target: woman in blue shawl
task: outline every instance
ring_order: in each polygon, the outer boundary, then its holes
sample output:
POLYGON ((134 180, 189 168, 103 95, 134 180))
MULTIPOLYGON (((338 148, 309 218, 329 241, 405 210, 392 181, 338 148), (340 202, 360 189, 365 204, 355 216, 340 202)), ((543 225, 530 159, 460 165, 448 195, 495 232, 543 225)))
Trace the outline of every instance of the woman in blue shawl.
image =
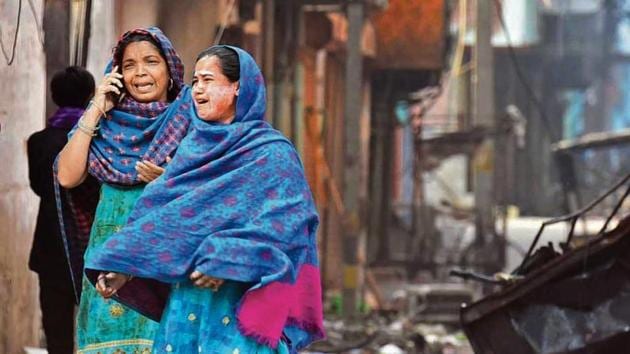
POLYGON ((105 297, 116 293, 117 299, 156 319, 161 319, 160 329, 155 339, 153 353, 294 353, 323 336, 321 290, 316 243, 317 213, 298 155, 290 142, 263 120, 265 109, 265 85, 259 69, 250 55, 236 47, 214 46, 201 53, 196 62, 193 85, 193 100, 198 118, 193 118, 191 131, 182 142, 177 154, 162 176, 149 185, 135 207, 126 226, 100 246, 86 264, 86 274, 105 297), (168 284, 172 290, 164 303, 156 301, 149 279, 168 284), (106 271, 134 275, 131 281, 108 283, 101 277, 106 271))
POLYGON ((94 250, 125 224, 133 206, 148 182, 154 179, 163 171, 162 167, 174 153, 190 124, 189 110, 192 105, 189 90, 183 83, 183 66, 171 43, 158 28, 131 30, 123 35, 113 52, 113 58, 91 104, 70 134, 70 140, 57 159, 56 176, 58 183, 58 200, 65 198, 74 206, 73 210, 60 210, 60 221, 80 303, 77 321, 77 335, 78 353, 150 353, 158 323, 116 302, 102 298, 86 279, 81 287, 83 259, 89 261, 94 250), (95 216, 88 215, 84 207, 86 193, 75 188, 90 174, 102 184, 95 216), (88 239, 86 229, 90 230, 88 239))

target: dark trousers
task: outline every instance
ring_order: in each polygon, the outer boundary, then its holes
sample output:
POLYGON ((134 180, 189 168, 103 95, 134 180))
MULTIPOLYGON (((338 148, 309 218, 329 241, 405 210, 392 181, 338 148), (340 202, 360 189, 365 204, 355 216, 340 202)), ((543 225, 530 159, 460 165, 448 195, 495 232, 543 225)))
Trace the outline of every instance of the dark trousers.
POLYGON ((72 354, 74 349, 74 315, 75 307, 73 289, 66 284, 59 282, 59 279, 52 279, 39 275, 40 293, 40 304, 42 315, 43 327, 46 338, 47 348, 49 354, 72 354))

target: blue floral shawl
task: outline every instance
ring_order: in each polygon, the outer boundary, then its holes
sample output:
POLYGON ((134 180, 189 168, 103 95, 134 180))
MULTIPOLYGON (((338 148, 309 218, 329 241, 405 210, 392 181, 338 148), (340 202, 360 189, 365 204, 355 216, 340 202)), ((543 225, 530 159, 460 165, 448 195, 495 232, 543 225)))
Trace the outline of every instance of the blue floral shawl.
POLYGON ((130 217, 129 224, 100 247, 86 264, 87 277, 94 283, 99 271, 114 271, 137 276, 118 291, 118 299, 153 319, 159 320, 165 303, 164 292, 147 279, 170 283, 186 281, 194 269, 214 277, 253 284, 238 304, 237 314, 239 330, 260 342, 275 348, 283 334, 290 339, 293 349, 297 350, 324 336, 321 291, 316 242, 318 216, 298 155, 290 142, 263 120, 266 105, 264 81, 259 69, 251 56, 241 49, 230 47, 237 52, 240 62, 240 93, 238 97, 235 120, 229 125, 216 124, 194 119, 191 130, 164 174, 148 185, 130 217))

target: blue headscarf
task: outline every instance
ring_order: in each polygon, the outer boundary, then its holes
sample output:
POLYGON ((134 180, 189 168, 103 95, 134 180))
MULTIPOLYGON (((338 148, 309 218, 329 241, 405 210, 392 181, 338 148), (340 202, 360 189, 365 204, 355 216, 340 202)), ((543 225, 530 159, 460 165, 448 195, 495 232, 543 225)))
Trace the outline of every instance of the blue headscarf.
POLYGON ((113 271, 137 276, 117 292, 120 301, 159 321, 165 300, 158 284, 187 281, 193 269, 217 278, 254 284, 245 294, 238 305, 237 314, 239 330, 260 342, 275 348, 283 333, 290 339, 294 351, 324 336, 320 277, 317 257, 316 238, 318 216, 298 155, 290 142, 263 120, 266 104, 264 81, 254 59, 242 49, 229 47, 237 52, 240 64, 240 85, 234 122, 226 125, 194 119, 190 131, 163 176, 148 185, 130 217, 128 225, 97 249, 86 263, 86 274, 94 283, 99 271, 113 271))
MULTIPOLYGON (((128 94, 100 122, 100 134, 92 139, 88 163, 89 173, 103 182, 127 185, 141 184, 135 169, 135 162, 142 160, 148 160, 159 165, 163 164, 168 156, 173 154, 179 143, 187 133, 192 116, 189 109, 192 103, 188 92, 190 88, 184 85, 183 76, 183 65, 172 44, 159 28, 152 27, 145 29, 137 29, 127 32, 121 37, 121 41, 130 36, 140 34, 151 36, 160 45, 159 49, 164 55, 170 76, 170 91, 178 94, 174 102, 154 102, 142 103, 136 101, 128 94)), ((110 73, 113 66, 122 65, 116 62, 118 56, 114 55, 105 72, 110 73)), ((120 49, 118 45, 114 50, 114 54, 118 53, 120 49)))

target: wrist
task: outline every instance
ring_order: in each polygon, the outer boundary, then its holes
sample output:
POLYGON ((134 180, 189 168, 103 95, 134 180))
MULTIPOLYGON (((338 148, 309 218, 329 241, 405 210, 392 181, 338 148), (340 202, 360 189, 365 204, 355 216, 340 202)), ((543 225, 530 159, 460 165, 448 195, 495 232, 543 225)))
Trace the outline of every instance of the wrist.
POLYGON ((94 101, 96 100, 92 99, 89 103, 89 108, 92 109, 96 109, 97 114, 99 117, 105 117, 107 114, 105 108, 106 105, 104 101, 100 102, 101 100, 94 101))
POLYGON ((77 124, 78 130, 84 133, 89 136, 93 137, 97 136, 97 131, 101 128, 98 124, 99 120, 99 116, 91 112, 85 112, 83 116, 78 120, 77 124))
POLYGON ((84 123, 95 126, 99 123, 102 116, 100 111, 92 104, 90 104, 86 110, 82 118, 84 122, 84 123))

